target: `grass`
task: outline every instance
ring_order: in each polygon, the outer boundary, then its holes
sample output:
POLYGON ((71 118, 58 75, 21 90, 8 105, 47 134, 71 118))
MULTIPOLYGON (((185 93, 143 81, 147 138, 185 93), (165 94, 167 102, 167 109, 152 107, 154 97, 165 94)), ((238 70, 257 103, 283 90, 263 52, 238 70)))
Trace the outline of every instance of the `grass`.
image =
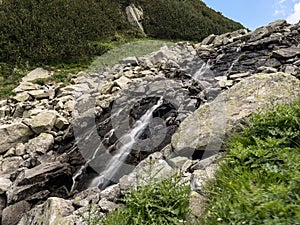
POLYGON ((207 213, 198 223, 202 225, 217 224, 274 224, 279 225, 296 224, 300 224, 300 102, 289 105, 277 106, 272 110, 264 114, 254 114, 249 121, 249 125, 242 134, 235 135, 228 144, 228 155, 222 160, 220 169, 216 175, 216 181, 208 184, 206 188, 210 202, 207 206, 207 213))
POLYGON ((148 225, 169 224, 180 225, 185 224, 187 216, 189 212, 188 206, 189 202, 189 195, 190 189, 187 183, 182 181, 179 173, 176 173, 171 177, 158 180, 153 172, 153 164, 151 160, 149 163, 149 171, 146 171, 147 175, 147 180, 139 178, 137 186, 129 190, 127 194, 120 201, 125 205, 104 218, 100 214, 98 217, 94 215, 88 217, 85 221, 88 225, 100 225, 98 224, 107 225, 148 225), (101 219, 97 221, 94 219, 96 218, 101 219))
POLYGON ((98 57, 96 57, 92 64, 91 63, 90 68, 91 70, 96 69, 102 69, 107 67, 111 67, 117 63, 121 60, 126 58, 132 56, 140 57, 150 53, 156 51, 165 44, 169 46, 174 44, 174 42, 161 40, 141 39, 142 40, 137 40, 112 48, 111 50, 104 54, 98 57))

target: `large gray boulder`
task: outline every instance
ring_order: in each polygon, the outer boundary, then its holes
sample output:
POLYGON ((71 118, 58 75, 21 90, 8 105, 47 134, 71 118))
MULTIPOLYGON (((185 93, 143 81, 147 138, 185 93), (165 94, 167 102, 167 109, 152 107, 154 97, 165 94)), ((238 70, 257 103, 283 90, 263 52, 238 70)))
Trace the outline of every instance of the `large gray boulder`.
POLYGON ((71 215, 74 210, 75 210, 73 206, 72 207, 72 202, 70 201, 55 197, 50 197, 46 202, 40 205, 39 205, 24 215, 18 224, 19 225, 27 225, 31 224, 42 225, 53 225, 57 224, 57 225, 61 224, 68 225, 74 225, 75 223, 74 219, 72 218, 65 218, 70 215, 71 215))
POLYGON ((14 124, 2 125, 0 127, 0 138, 1 136, 0 143, 0 153, 2 153, 8 150, 16 145, 21 142, 26 142, 30 137, 33 133, 29 127, 22 123, 12 123, 14 124))
POLYGON ((52 75, 52 73, 39 67, 35 69, 30 72, 24 77, 22 79, 23 82, 30 82, 41 79, 46 79, 51 77, 52 75))
POLYGON ((36 115, 31 118, 24 120, 24 124, 25 122, 35 133, 40 134, 40 133, 49 131, 54 127, 58 113, 56 111, 52 110, 44 110, 46 111, 42 111, 36 115))
POLYGON ((298 99, 300 95, 300 81, 293 76, 282 73, 276 73, 272 74, 257 74, 243 80, 221 94, 212 102, 203 105, 191 115, 184 120, 177 131, 172 137, 172 145, 179 155, 188 153, 193 155, 195 150, 206 150, 205 153, 210 154, 209 152, 220 150, 224 138, 235 128, 237 128, 241 120, 244 119, 260 109, 265 109, 273 104, 287 103, 298 99))

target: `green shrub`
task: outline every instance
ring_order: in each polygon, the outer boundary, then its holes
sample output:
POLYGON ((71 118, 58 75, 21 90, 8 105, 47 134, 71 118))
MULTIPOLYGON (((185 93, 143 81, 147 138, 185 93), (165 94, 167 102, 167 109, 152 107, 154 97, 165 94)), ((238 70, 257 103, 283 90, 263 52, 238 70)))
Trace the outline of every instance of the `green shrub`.
POLYGON ((175 40, 185 40, 200 41, 204 38, 213 33, 215 34, 219 34, 232 31, 243 28, 242 25, 229 19, 224 17, 221 13, 215 11, 209 8, 202 2, 198 0, 154 0, 135 0, 129 1, 123 0, 119 0, 119 2, 124 5, 129 5, 129 2, 133 2, 137 5, 142 7, 144 11, 144 17, 143 24, 146 32, 150 37, 175 40))
POLYGON ((169 224, 177 225, 178 224, 184 224, 187 214, 189 210, 188 206, 189 202, 189 188, 186 183, 182 183, 181 178, 177 175, 175 175, 170 178, 164 179, 162 181, 150 182, 143 186, 139 186, 135 189, 133 189, 125 196, 124 200, 125 208, 116 211, 107 217, 102 224, 107 225, 134 225, 141 224, 146 225, 169 224))
POLYGON ((0 62, 12 63, 13 65, 28 62, 32 65, 44 63, 49 64, 63 62, 67 63, 87 60, 91 56, 104 53, 107 49, 106 46, 94 44, 95 41, 103 40, 115 35, 116 32, 129 29, 123 15, 119 9, 118 5, 108 0, 87 0, 83 1, 79 0, 13 0, 4 0, 0 6, 0 62))
POLYGON ((245 128, 244 133, 236 136, 231 140, 228 146, 228 153, 222 162, 220 170, 216 173, 216 181, 207 185, 207 190, 210 203, 207 207, 207 213, 198 223, 202 225, 215 224, 274 224, 279 225, 296 224, 300 224, 300 141, 299 137, 300 119, 300 102, 294 104, 279 106, 269 112, 262 114, 256 114, 252 116, 249 122, 249 126, 245 128))

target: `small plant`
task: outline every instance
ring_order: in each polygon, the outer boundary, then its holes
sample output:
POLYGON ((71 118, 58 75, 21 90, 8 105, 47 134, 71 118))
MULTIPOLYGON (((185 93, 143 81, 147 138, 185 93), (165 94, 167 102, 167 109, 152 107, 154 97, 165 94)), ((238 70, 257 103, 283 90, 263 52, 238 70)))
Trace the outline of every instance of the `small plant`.
MULTIPOLYGON (((189 202, 189 186, 180 179, 179 173, 160 181, 155 179, 155 174, 149 172, 149 176, 150 178, 145 185, 139 185, 135 188, 131 189, 126 195, 123 200, 125 207, 122 208, 114 212, 106 218, 103 222, 104 225, 135 225, 140 224, 147 225, 170 224, 178 225, 180 224, 184 224, 189 210, 188 206, 189 202)), ((152 170, 150 165, 150 170, 152 170)))
POLYGON ((211 201, 207 206, 207 213, 198 223, 202 225, 224 224, 274 224, 279 225, 296 224, 300 224, 300 132, 300 101, 293 104, 278 106, 266 113, 253 115, 249 121, 249 125, 242 134, 235 135, 228 144, 228 153, 221 164, 221 168, 216 175, 216 181, 207 185, 208 197, 211 201))

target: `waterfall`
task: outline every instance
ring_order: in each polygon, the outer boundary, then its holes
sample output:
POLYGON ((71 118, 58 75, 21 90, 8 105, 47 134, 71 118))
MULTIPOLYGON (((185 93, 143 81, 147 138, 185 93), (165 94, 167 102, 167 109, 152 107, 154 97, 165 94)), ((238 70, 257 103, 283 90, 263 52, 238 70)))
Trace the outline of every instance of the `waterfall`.
POLYGON ((97 177, 93 179, 90 185, 91 187, 96 186, 100 187, 102 189, 106 188, 115 178, 120 171, 121 167, 125 162, 127 158, 131 152, 133 146, 136 142, 139 137, 143 132, 150 122, 152 118, 152 115, 155 110, 162 105, 163 101, 162 96, 154 106, 153 106, 137 121, 135 123, 132 130, 120 138, 121 146, 108 162, 103 172, 97 177))

